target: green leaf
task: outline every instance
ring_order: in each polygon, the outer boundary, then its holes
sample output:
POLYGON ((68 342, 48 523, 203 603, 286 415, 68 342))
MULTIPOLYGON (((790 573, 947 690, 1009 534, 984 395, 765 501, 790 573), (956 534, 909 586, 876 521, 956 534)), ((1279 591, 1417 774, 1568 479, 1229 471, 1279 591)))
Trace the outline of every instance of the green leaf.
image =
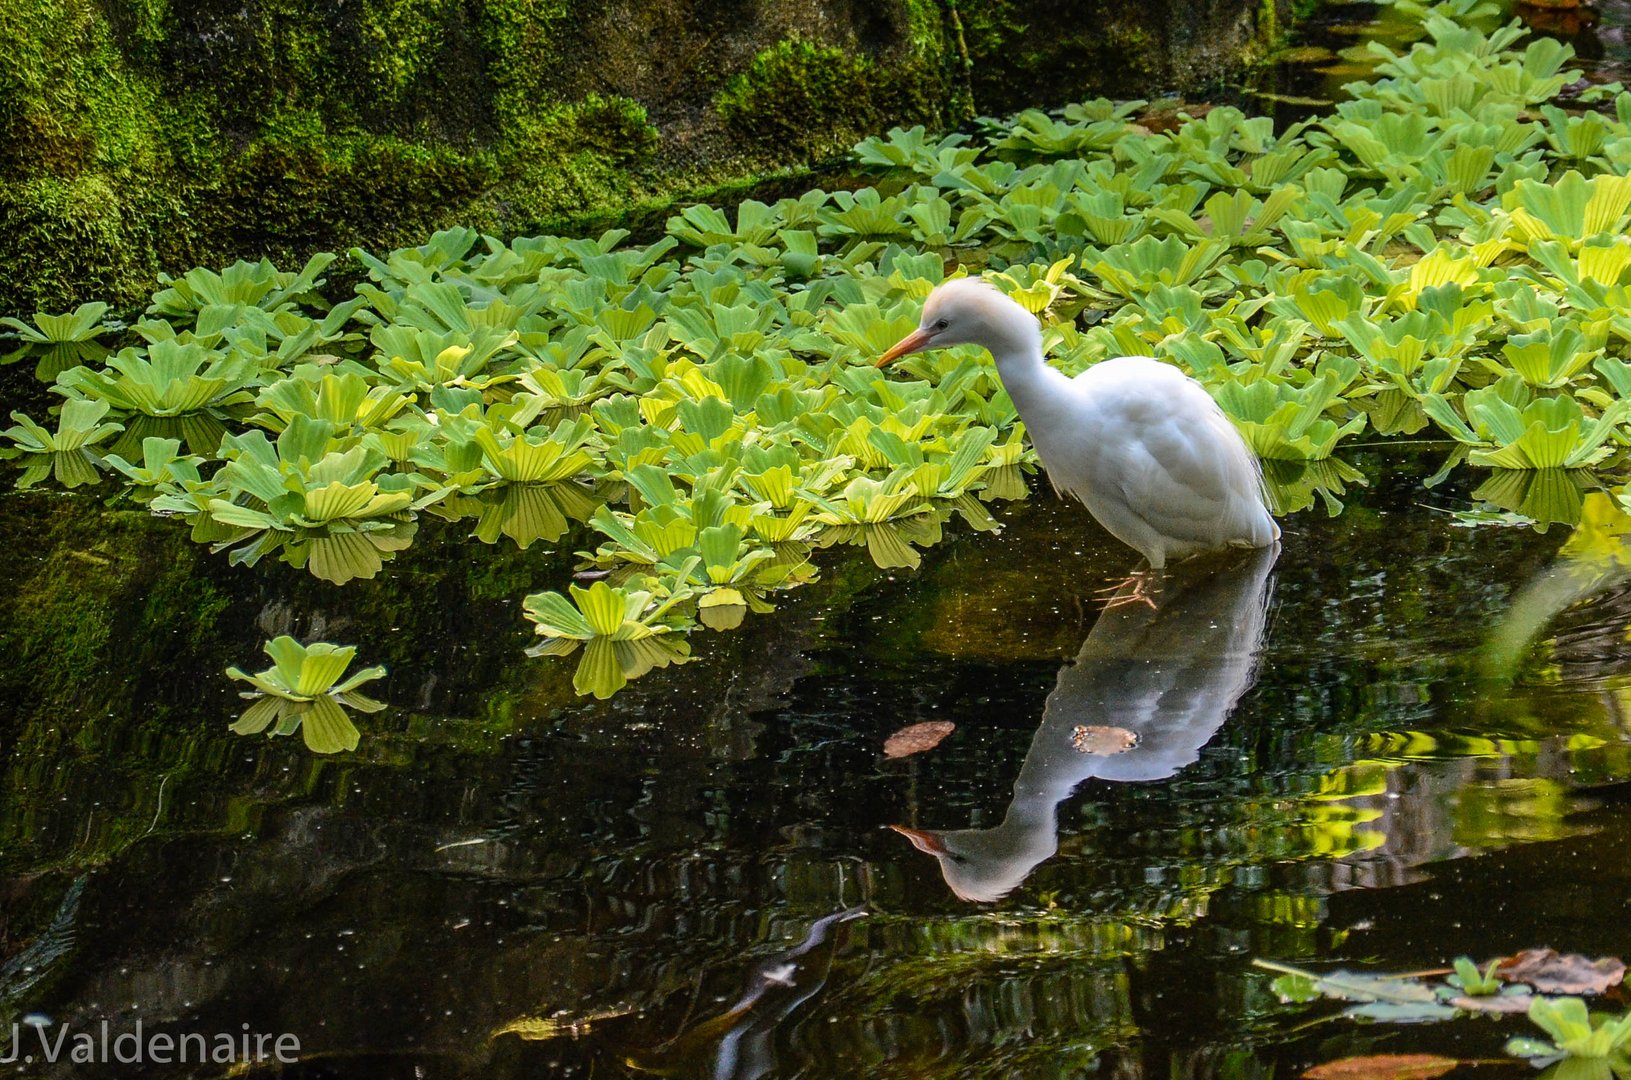
POLYGON ((614 589, 603 582, 595 582, 588 590, 572 585, 571 592, 574 600, 582 611, 585 619, 596 634, 608 637, 618 633, 624 624, 627 601, 622 591, 614 589))
POLYGON ((307 647, 294 688, 297 693, 304 696, 314 696, 328 692, 340 679, 356 653, 356 648, 348 646, 342 647, 320 642, 307 647))
POLYGON ((310 708, 304 715, 301 731, 307 748, 316 753, 329 754, 356 750, 359 743, 360 733, 342 707, 329 696, 323 695, 313 700, 310 708))
POLYGON ((536 624, 539 632, 548 636, 587 639, 597 635, 597 629, 571 601, 557 592, 546 592, 527 596, 522 603, 527 617, 536 624))
POLYGON ((277 717, 281 704, 281 699, 274 697, 263 697, 249 706, 238 720, 231 725, 231 730, 240 735, 250 735, 260 733, 270 726, 277 717))

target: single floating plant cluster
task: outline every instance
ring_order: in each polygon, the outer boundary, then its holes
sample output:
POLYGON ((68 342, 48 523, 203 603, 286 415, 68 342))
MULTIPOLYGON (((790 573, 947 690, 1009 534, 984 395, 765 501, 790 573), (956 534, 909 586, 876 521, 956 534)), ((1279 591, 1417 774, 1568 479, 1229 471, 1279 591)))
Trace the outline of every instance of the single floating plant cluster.
POLYGON ((725 630, 816 575, 813 548, 860 545, 880 567, 914 568, 952 515, 986 530, 991 500, 1025 497, 1031 458, 1013 408, 984 355, 968 348, 913 357, 888 379, 871 362, 915 325, 922 298, 958 264, 980 268, 1042 318, 1050 360, 1069 373, 1116 354, 1149 354, 1175 362, 1207 384, 1265 462, 1280 514, 1336 499, 1359 474, 1333 456, 1346 439, 1439 429, 1458 446, 1450 460, 1494 470, 1484 495, 1543 524, 1576 514, 1587 469, 1620 469, 1631 441, 1631 236, 1631 95, 1600 87, 1581 98, 1614 111, 1567 111, 1552 103, 1577 77, 1568 46, 1492 24, 1489 8, 1457 0, 1417 12, 1424 38, 1405 54, 1384 53, 1377 82, 1352 85, 1353 100, 1277 135, 1270 120, 1216 107, 1166 133, 1136 123, 1142 103, 1093 102, 984 123, 978 136, 897 130, 854 151, 879 186, 676 213, 660 241, 630 247, 626 233, 501 241, 456 229, 381 258, 356 250, 368 278, 341 304, 322 295, 327 254, 292 272, 251 262, 169 278, 133 327, 108 322, 104 304, 7 324, 64 402, 44 423, 16 413, 6 437, 26 487, 48 478, 73 488, 112 474, 130 499, 187 521, 195 538, 247 565, 274 554, 333 583, 370 576, 412 540, 421 515, 469 521, 482 542, 557 543, 577 524, 588 528, 581 566, 606 580, 525 598, 546 653, 582 651, 577 688, 606 696, 646 669, 686 658, 685 632, 699 624, 725 630))

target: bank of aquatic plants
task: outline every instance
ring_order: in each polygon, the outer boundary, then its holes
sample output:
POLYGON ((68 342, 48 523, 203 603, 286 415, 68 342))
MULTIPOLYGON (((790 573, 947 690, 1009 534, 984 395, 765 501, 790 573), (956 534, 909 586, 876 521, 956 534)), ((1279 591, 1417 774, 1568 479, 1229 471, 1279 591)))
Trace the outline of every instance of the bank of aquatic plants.
POLYGON ((1578 80, 1569 46, 1500 24, 1489 7, 1460 0, 1415 12, 1423 39, 1402 55, 1378 45, 1377 77, 1327 114, 1284 129, 1233 108, 1197 109, 1174 125, 1147 124, 1144 103, 1085 102, 1052 114, 1034 111, 945 138, 899 129, 855 149, 875 185, 736 207, 687 206, 654 244, 629 245, 627 233, 501 241, 458 229, 383 256, 354 250, 367 278, 344 300, 324 289, 332 254, 289 272, 263 261, 163 278, 149 308, 126 327, 96 303, 66 315, 4 320, 21 341, 16 351, 63 400, 51 417, 16 414, 5 439, 24 485, 117 483, 122 497, 183 520, 194 538, 246 566, 274 556, 336 583, 376 574, 430 517, 466 523, 483 543, 577 544, 581 578, 525 598, 544 653, 579 653, 578 689, 607 695, 644 670, 685 659, 692 628, 731 629, 818 573, 820 547, 856 545, 881 567, 912 569, 950 521, 989 530, 992 501, 1025 497, 1034 460, 990 363, 973 348, 915 356, 886 374, 872 360, 915 325, 921 300, 950 273, 982 272, 1042 318, 1050 361, 1072 374, 1110 355, 1148 353, 1177 363, 1205 382, 1263 459, 1280 514, 1338 501, 1359 476, 1337 454, 1360 438, 1429 435, 1446 440, 1446 462, 1486 471, 1480 497, 1540 524, 1574 520, 1584 491, 1624 471, 1631 421, 1631 96, 1603 86, 1557 101, 1578 80))

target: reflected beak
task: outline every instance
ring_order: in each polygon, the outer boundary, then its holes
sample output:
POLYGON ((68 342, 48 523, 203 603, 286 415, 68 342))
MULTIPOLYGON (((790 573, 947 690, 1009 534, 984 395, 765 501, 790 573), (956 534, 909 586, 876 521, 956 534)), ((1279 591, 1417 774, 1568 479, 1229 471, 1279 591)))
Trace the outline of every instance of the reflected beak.
POLYGON ((894 825, 889 825, 890 829, 906 837, 918 850, 937 857, 946 854, 947 850, 938 833, 936 833, 894 825))
POLYGON ((898 342, 880 357, 876 363, 878 367, 884 366, 903 356, 924 350, 931 345, 934 335, 919 328, 898 342))

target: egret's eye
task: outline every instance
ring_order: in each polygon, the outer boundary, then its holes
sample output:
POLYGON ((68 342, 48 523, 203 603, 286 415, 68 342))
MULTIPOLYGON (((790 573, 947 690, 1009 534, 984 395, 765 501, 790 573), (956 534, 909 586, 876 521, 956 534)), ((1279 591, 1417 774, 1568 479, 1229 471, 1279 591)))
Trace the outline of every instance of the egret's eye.
POLYGON ((941 318, 935 322, 933 328, 938 331, 943 331, 949 326, 949 320, 945 318, 941 318))

